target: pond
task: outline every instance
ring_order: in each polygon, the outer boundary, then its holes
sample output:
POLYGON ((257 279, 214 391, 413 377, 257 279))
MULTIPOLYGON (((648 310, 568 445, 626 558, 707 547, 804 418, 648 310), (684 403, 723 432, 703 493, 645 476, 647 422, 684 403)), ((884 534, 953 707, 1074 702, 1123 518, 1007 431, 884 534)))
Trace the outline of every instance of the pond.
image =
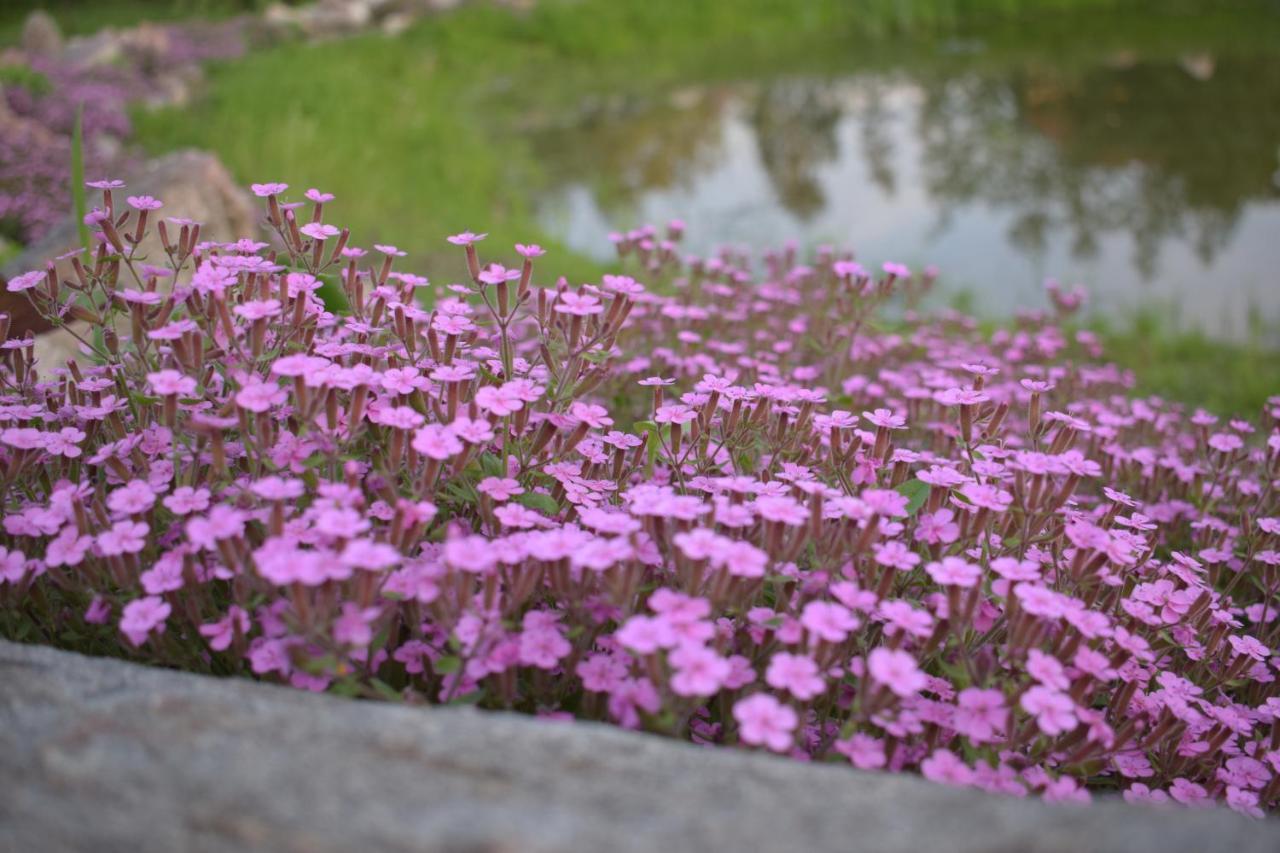
POLYGON ((785 238, 850 246, 868 260, 940 266, 944 285, 986 316, 1044 304, 1043 281, 1050 277, 1088 287, 1096 310, 1113 317, 1154 311, 1171 325, 1226 339, 1280 340, 1280 44, 1249 46, 1206 30, 1164 38, 1136 19, 1127 31, 1109 27, 1104 44, 1093 44, 1079 21, 1059 20, 1059 40, 1038 33, 1039 49, 1009 52, 977 32, 867 60, 853 54, 821 73, 791 74, 784 68, 761 79, 591 99, 574 113, 532 128, 535 149, 552 176, 554 192, 544 193, 536 211, 541 225, 575 249, 607 260, 610 231, 675 217, 688 222, 688 248, 701 254, 722 241, 772 245, 785 238))
POLYGON ((871 2, 856 9, 835 0, 789 4, 764 0, 623 3, 545 0, 523 14, 480 2, 426 20, 402 35, 269 47, 212 69, 208 91, 188 108, 137 116, 138 138, 152 150, 212 146, 241 181, 281 180, 337 193, 333 214, 359 237, 405 246, 413 264, 444 282, 464 273, 456 252, 438 236, 467 229, 491 233, 485 248, 500 259, 515 241, 549 244, 557 269, 576 281, 597 275, 610 256, 609 232, 676 217, 688 222, 688 249, 703 254, 720 242, 774 245, 786 239, 851 246, 872 264, 888 260, 941 268, 939 299, 957 299, 991 319, 1044 303, 1043 282, 1049 277, 1090 289, 1093 311, 1123 329, 1137 312, 1158 328, 1200 331, 1220 340, 1280 344, 1280 0, 1044 0, 871 2), (905 23, 892 17, 909 9, 936 17, 905 23))

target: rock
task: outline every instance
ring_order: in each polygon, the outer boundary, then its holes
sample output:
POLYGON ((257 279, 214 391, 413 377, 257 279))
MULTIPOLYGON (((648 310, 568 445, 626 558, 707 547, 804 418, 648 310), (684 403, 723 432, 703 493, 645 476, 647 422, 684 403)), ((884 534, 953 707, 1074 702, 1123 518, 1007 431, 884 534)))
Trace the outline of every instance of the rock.
POLYGON ((910 851, 1131 851, 1248 853, 1280 849, 1280 830, 1274 821, 1252 822, 1226 811, 1152 810, 1105 799, 1088 807, 1055 806, 934 785, 916 777, 858 772, 846 766, 813 765, 736 750, 708 749, 595 724, 550 722, 511 714, 458 709, 424 709, 323 696, 241 680, 220 680, 0 641, 0 850, 113 851, 544 851, 753 850, 910 851))
MULTIPOLYGON (((123 176, 127 185, 125 192, 117 192, 117 204, 124 205, 124 195, 151 195, 164 201, 163 216, 187 217, 202 223, 201 239, 226 241, 258 234, 257 211, 246 191, 237 185, 227 170, 215 156, 206 152, 187 150, 173 153, 147 163, 137 174, 123 176)), ((77 225, 69 219, 38 243, 25 249, 22 254, 5 266, 3 278, 44 267, 48 261, 76 247, 78 243, 77 225)), ((61 365, 77 354, 79 345, 74 336, 64 330, 48 331, 47 324, 35 325, 39 318, 25 317, 27 325, 15 324, 14 335, 20 337, 28 327, 37 332, 36 352, 42 372, 61 365)), ((27 300, 0 290, 0 309, 21 318, 27 300)), ((139 254, 158 259, 164 258, 156 231, 153 227, 139 254)), ((65 279, 73 276, 69 261, 60 261, 58 270, 65 279)), ((91 195, 90 206, 100 201, 91 195)))
POLYGON ((351 35, 366 29, 373 22, 373 11, 368 0, 318 0, 316 2, 299 6, 287 6, 281 3, 272 4, 264 14, 264 21, 279 28, 296 29, 303 37, 313 40, 351 35))
POLYGON ((1180 57, 1179 66, 1191 77, 1199 82, 1205 82, 1213 78, 1216 68, 1216 59, 1211 53, 1196 53, 1180 57))
POLYGON ((55 19, 44 10, 38 9, 29 14, 24 23, 19 44, 27 54, 33 56, 55 56, 63 50, 63 36, 55 19))
POLYGON ((124 43, 121 38, 119 31, 111 28, 106 28, 94 34, 70 39, 61 57, 62 61, 72 68, 89 69, 112 65, 122 61, 124 54, 124 43))

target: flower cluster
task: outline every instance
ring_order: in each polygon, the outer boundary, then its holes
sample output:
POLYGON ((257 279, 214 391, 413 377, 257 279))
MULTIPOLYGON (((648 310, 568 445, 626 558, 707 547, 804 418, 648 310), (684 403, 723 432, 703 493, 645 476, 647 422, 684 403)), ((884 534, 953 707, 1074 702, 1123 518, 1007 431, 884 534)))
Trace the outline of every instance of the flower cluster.
POLYGON ((1068 802, 1111 789, 1134 801, 1227 805, 1257 817, 1280 802, 1280 500, 1280 397, 1253 423, 1131 395, 1132 377, 1099 359, 1095 339, 1063 332, 1058 315, 1034 314, 985 337, 962 315, 881 317, 898 292, 928 284, 896 263, 872 272, 840 250, 683 258, 676 228, 616 234, 620 273, 590 284, 547 283, 537 245, 482 259, 483 233, 449 237, 465 255, 470 281, 441 285, 405 270, 396 246, 359 247, 329 217, 332 195, 257 184, 271 241, 203 242, 198 226, 111 182, 99 182, 96 254, 71 257, 72 275, 37 269, 8 283, 55 322, 88 321, 83 362, 41 371, 28 338, 3 343, 0 630, 204 672, 241 673, 315 690, 602 720, 707 744, 734 744, 870 770, 915 771, 937 782, 1068 802), (158 228, 165 256, 141 259, 136 248, 147 230, 158 228))
POLYGON ((37 241, 65 219, 71 207, 72 137, 77 115, 81 115, 85 164, 88 169, 120 168, 131 162, 131 152, 125 144, 133 134, 128 111, 135 102, 181 99, 181 94, 172 90, 193 76, 196 65, 207 60, 233 57, 244 51, 243 22, 232 21, 221 24, 144 25, 118 34, 104 33, 96 50, 71 50, 62 55, 30 57, 9 68, 9 77, 0 88, 0 233, 25 244, 37 241))

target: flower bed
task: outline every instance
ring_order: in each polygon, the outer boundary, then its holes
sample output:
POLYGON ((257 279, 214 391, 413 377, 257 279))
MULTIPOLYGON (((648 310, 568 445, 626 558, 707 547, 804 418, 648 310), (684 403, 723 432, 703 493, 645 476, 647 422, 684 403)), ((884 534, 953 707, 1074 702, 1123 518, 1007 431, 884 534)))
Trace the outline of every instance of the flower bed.
POLYGON ((78 113, 82 123, 85 166, 91 170, 125 167, 137 159, 130 146, 133 129, 128 110, 140 102, 166 103, 187 97, 186 88, 201 63, 238 56, 245 49, 239 21, 222 24, 143 25, 124 31, 106 30, 93 37, 82 38, 51 55, 26 55, 18 51, 0 58, 0 233, 26 245, 40 240, 72 210, 71 183, 73 133, 78 113))
POLYGON ((95 256, 75 258, 70 280, 38 269, 8 282, 47 316, 90 322, 85 363, 40 373, 29 339, 5 343, 4 543, 0 558, 0 625, 5 633, 200 671, 249 674, 314 690, 606 720, 707 744, 732 744, 870 769, 911 770, 937 781, 1053 800, 1086 800, 1091 790, 1123 790, 1129 800, 1228 805, 1259 817, 1280 798, 1280 694, 1272 655, 1279 627, 1280 397, 1258 425, 1126 395, 1132 377, 1105 363, 1088 333, 1069 338, 1056 324, 1080 298, 1053 290, 1054 310, 983 337, 964 316, 883 318, 930 282, 893 263, 873 273, 839 250, 766 252, 759 267, 737 253, 683 260, 678 224, 616 236, 623 273, 589 285, 546 285, 539 246, 515 246, 513 268, 481 259, 482 234, 449 237, 466 256, 471 282, 451 285, 396 271, 399 248, 358 249, 326 216, 333 197, 312 189, 292 202, 284 184, 255 185, 275 242, 202 243, 197 223, 164 217, 160 202, 102 181, 95 256), (136 248, 148 228, 160 228, 166 257, 139 258, 136 248))

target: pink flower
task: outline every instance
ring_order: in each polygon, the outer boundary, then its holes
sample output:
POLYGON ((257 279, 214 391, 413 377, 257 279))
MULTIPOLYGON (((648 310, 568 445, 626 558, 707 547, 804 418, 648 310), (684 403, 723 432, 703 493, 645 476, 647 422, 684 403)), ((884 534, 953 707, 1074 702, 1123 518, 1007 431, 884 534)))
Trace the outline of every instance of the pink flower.
POLYGON ((1005 512, 1012 503, 1013 498, 1010 493, 990 484, 969 483, 960 488, 960 493, 974 506, 1000 513, 1005 512))
POLYGON ((135 648, 141 646, 153 631, 158 634, 164 632, 165 623, 171 612, 171 606, 158 596, 149 596, 131 602, 125 606, 119 625, 121 631, 135 648))
POLYGON ((919 670, 916 660, 910 653, 900 650, 894 650, 883 647, 877 647, 867 656, 867 669, 871 677, 877 682, 887 687, 900 698, 907 698, 915 695, 927 685, 927 679, 924 673, 919 670))
POLYGON ((366 648, 373 639, 372 623, 376 620, 380 612, 379 608, 375 607, 362 608, 353 602, 343 602, 340 614, 334 623, 333 630, 334 641, 358 649, 366 648))
POLYGON ((744 743, 766 747, 774 752, 785 752, 791 745, 798 720, 796 712, 768 694, 758 693, 738 701, 733 708, 733 715, 739 726, 739 736, 744 743))
POLYGON ((671 690, 678 695, 689 697, 711 697, 722 688, 732 672, 732 667, 729 661, 713 650, 700 645, 687 644, 676 648, 669 656, 669 661, 675 669, 671 682, 671 690))
POLYGON ((835 603, 819 601, 811 601, 805 605, 801 615, 801 624, 810 634, 818 639, 833 643, 843 642, 853 630, 860 626, 861 622, 853 613, 843 606, 835 603))
POLYGON ((825 692, 826 684, 819 672, 816 662, 810 657, 782 652, 773 654, 764 678, 770 686, 787 691, 801 701, 807 701, 825 692))
POLYGON ((875 551, 875 560, 878 564, 892 568, 898 571, 910 571, 921 562, 921 557, 913 552, 901 542, 896 540, 890 540, 876 546, 875 551))
POLYGON ((545 670, 555 669, 561 660, 569 655, 572 650, 572 644, 563 637, 555 615, 537 611, 531 611, 524 616, 523 629, 519 640, 518 659, 521 664, 545 670))
MULTIPOLYGON (((79 535, 76 528, 72 525, 65 528, 48 543, 45 558, 45 564, 50 567, 67 566, 77 566, 83 561, 94 541, 92 537, 79 535)), ((0 571, 0 578, 4 573, 0 571)), ((4 560, 0 559, 0 565, 4 560)))
POLYGON ((906 428, 906 418, 887 408, 878 408, 871 412, 863 412, 862 417, 870 423, 882 429, 897 430, 906 428))
POLYGON ((637 615, 628 619, 614 634, 614 639, 625 648, 642 655, 651 654, 665 648, 670 648, 676 645, 678 637, 666 618, 637 615))
POLYGON ((135 515, 144 513, 154 505, 156 498, 155 493, 147 482, 140 480, 133 480, 112 492, 108 497, 107 503, 109 510, 118 515, 135 515))
POLYGON ((500 264, 492 263, 482 269, 478 277, 481 282, 485 284, 494 285, 504 282, 514 280, 520 278, 521 274, 520 270, 509 270, 500 264))
POLYGON ((1037 649, 1031 649, 1028 653, 1026 668, 1027 673, 1039 683, 1052 689, 1065 692, 1070 687, 1070 680, 1066 674, 1065 667, 1054 657, 1044 653, 1037 649))
POLYGON ((210 499, 210 493, 208 489, 183 486, 174 490, 172 494, 164 498, 162 502, 166 508, 178 515, 186 515, 205 511, 209 507, 210 499))
POLYGON ((46 280, 48 274, 44 271, 29 271, 10 278, 6 285, 7 291, 15 293, 22 292, 33 289, 46 280))
POLYGON ((953 586, 963 588, 971 588, 978 584, 982 571, 980 567, 961 558, 955 557, 944 557, 941 561, 929 563, 926 567, 926 571, 933 580, 941 586, 953 586))
POLYGON ((384 571, 394 568, 400 564, 402 556, 396 549, 385 543, 376 542, 362 538, 348 541, 341 554, 340 558, 343 564, 354 569, 366 571, 384 571))
POLYGON ((143 211, 157 210, 163 207, 163 203, 151 196, 145 195, 140 196, 131 196, 127 197, 128 204, 136 210, 143 211))
POLYGON ((907 516, 908 498, 895 490, 875 489, 867 489, 862 492, 861 497, 871 511, 877 515, 895 518, 907 516))
POLYGON ((427 424, 416 432, 412 444, 413 449, 419 453, 432 459, 445 460, 463 451, 463 445, 448 427, 437 424, 427 424))
POLYGON ((597 298, 587 295, 579 295, 567 290, 559 296, 554 306, 554 310, 559 313, 580 316, 588 316, 603 313, 604 307, 597 298))
POLYGON ((992 742, 1003 734, 1008 721, 1008 708, 1003 694, 998 690, 990 689, 966 688, 958 694, 953 721, 953 725, 956 731, 976 744, 992 742))
POLYGON ((956 786, 967 786, 973 784, 975 777, 973 771, 957 756, 951 751, 944 749, 937 749, 926 759, 920 765, 922 775, 932 782, 956 786))
POLYGON ((161 395, 175 395, 188 396, 196 391, 197 383, 195 379, 183 375, 175 370, 168 369, 147 374, 148 383, 153 393, 161 395))
POLYGON ((283 183, 255 183, 251 185, 251 190, 256 196, 265 198, 282 194, 288 189, 288 185, 283 183))
POLYGON ((263 381, 253 376, 235 395, 236 404, 247 411, 255 413, 261 413, 269 411, 272 407, 283 403, 287 398, 287 393, 276 384, 263 381))
POLYGON ((224 651, 229 648, 237 632, 242 636, 248 633, 250 626, 250 619, 248 613, 236 605, 231 605, 226 616, 221 619, 211 623, 202 624, 199 628, 199 633, 207 639, 211 648, 216 651, 224 651))
POLYGON ((605 429, 614 423, 613 419, 608 416, 608 410, 601 406, 577 402, 570 407, 569 414, 592 429, 605 429))
POLYGON ((324 223, 312 222, 300 227, 299 232, 305 236, 321 242, 339 235, 340 231, 337 227, 324 223))
POLYGON ((512 478, 486 477, 477 486, 477 491, 487 495, 494 500, 500 502, 508 500, 513 497, 524 493, 525 491, 518 481, 512 478))
POLYGON ((1022 696, 1019 703, 1023 710, 1035 717, 1037 725, 1042 733, 1051 736, 1073 731, 1079 724, 1074 703, 1068 695, 1052 688, 1038 685, 1030 688, 1022 696))
POLYGON ((106 556, 117 556, 125 554, 137 553, 143 549, 146 543, 145 536, 150 530, 149 525, 143 522, 136 522, 126 520, 116 522, 109 530, 97 536, 97 545, 102 554, 106 556))
POLYGON ((87 436, 85 432, 73 427, 64 427, 56 433, 47 433, 45 437, 45 450, 51 454, 60 455, 69 459, 79 458, 83 454, 79 444, 84 441, 87 436))
POLYGON ((22 580, 27 570, 27 563, 25 555, 20 551, 10 549, 4 546, 0 546, 0 580, 10 584, 16 584, 22 580))
POLYGON ((855 733, 850 738, 836 741, 833 747, 839 752, 847 757, 856 768, 864 770, 871 770, 884 768, 888 764, 883 741, 867 734, 855 733))
POLYGON ((491 572, 498 561, 498 557, 489 541, 484 537, 477 535, 455 537, 447 541, 444 548, 444 558, 446 565, 463 572, 482 575, 491 572))
POLYGON ((915 532, 916 539, 930 545, 950 544, 958 539, 960 530, 959 525, 954 522, 955 515, 953 511, 948 509, 941 509, 932 513, 921 513, 915 532))

